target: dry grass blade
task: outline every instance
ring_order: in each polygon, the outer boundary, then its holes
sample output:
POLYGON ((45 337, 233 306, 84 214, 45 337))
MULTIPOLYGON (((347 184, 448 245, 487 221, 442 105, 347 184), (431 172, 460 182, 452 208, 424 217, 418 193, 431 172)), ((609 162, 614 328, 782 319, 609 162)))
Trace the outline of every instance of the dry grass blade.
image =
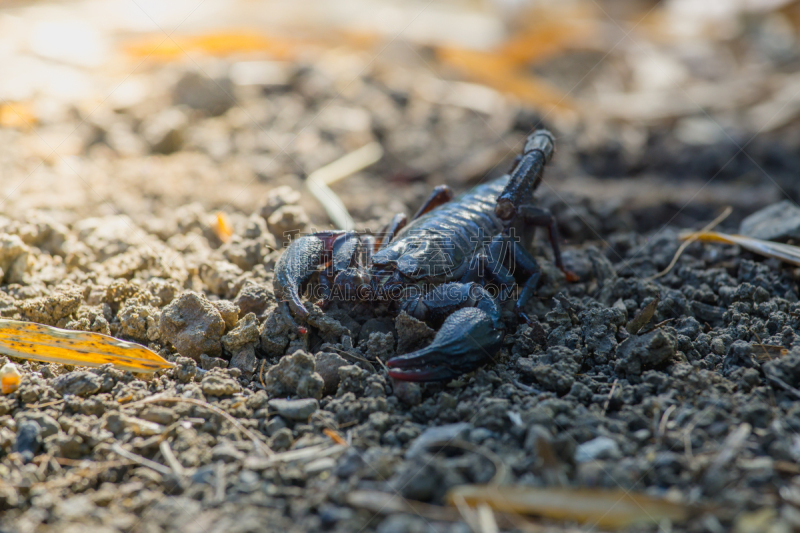
POLYGON ((168 475, 172 473, 172 469, 161 464, 126 450, 118 443, 114 443, 111 448, 117 455, 153 470, 163 475, 168 475))
POLYGON ((695 232, 681 235, 682 239, 690 240, 691 239, 703 242, 713 242, 730 244, 734 244, 754 253, 768 257, 775 258, 779 260, 796 266, 800 266, 800 247, 791 245, 758 239, 741 235, 734 235, 708 231, 695 232))
MULTIPOLYGON (((374 513, 383 514, 405 513, 419 516, 431 521, 443 521, 452 522, 469 521, 476 514, 466 505, 459 510, 449 507, 429 504, 405 498, 399 495, 369 490, 356 490, 348 493, 346 498, 348 505, 361 509, 365 509, 374 513), (464 515, 459 511, 465 511, 464 515)), ((518 516, 505 513, 498 513, 493 510, 494 517, 499 527, 505 530, 516 530, 536 532, 543 530, 534 524, 524 522, 518 516)), ((478 522, 473 525, 478 528, 478 522)))
POLYGON ((340 198, 330 189, 329 185, 355 173, 377 162, 383 155, 383 147, 377 142, 372 142, 313 172, 309 175, 306 181, 307 188, 323 206, 332 221, 337 228, 349 230, 354 229, 354 222, 340 198))
POLYGON ((657 274, 646 279, 646 281, 651 281, 662 277, 670 272, 675 265, 682 254, 691 243, 699 239, 698 235, 708 232, 718 225, 728 217, 734 209, 729 205, 721 214, 697 233, 693 233, 688 237, 685 240, 678 249, 670 263, 666 268, 657 274))
POLYGON ((665 519, 675 522, 683 522, 690 516, 689 506, 618 490, 539 488, 520 486, 465 485, 453 488, 448 493, 447 498, 452 504, 460 497, 470 506, 488 505, 496 512, 514 513, 534 515, 556 520, 584 523, 591 523, 603 528, 617 529, 639 524, 656 524, 665 519))
POLYGON ((256 449, 269 456, 275 455, 268 445, 259 439, 257 435, 244 426, 231 415, 215 406, 207 402, 191 398, 186 398, 159 396, 153 396, 124 406, 123 408, 129 408, 145 404, 161 402, 174 403, 188 403, 204 407, 223 417, 229 422, 238 430, 252 441, 256 449))
POLYGON ((96 367, 110 363, 116 368, 125 371, 148 373, 171 368, 175 365, 141 345, 120 340, 103 334, 61 329, 31 322, 1 319, 0 324, 0 353, 17 358, 68 365, 96 367))

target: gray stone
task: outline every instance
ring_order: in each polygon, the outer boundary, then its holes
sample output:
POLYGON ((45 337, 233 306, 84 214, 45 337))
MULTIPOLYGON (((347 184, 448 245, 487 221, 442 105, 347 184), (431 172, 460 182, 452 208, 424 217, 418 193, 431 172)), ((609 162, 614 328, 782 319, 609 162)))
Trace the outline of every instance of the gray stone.
POLYGON ((235 328, 221 338, 222 346, 230 353, 236 353, 249 344, 252 349, 259 340, 259 332, 257 319, 255 313, 249 313, 236 323, 235 328))
POLYGON ((150 152, 162 154, 171 154, 181 149, 184 141, 184 133, 188 124, 188 120, 186 116, 180 109, 175 108, 171 108, 146 118, 141 127, 141 135, 150 148, 150 152))
POLYGON ((392 386, 394 395, 404 403, 407 405, 412 406, 419 405, 422 401, 422 392, 421 387, 418 383, 407 381, 393 380, 392 386))
POLYGON ((234 394, 241 390, 239 383, 233 379, 218 373, 213 373, 209 372, 201 381, 201 388, 204 394, 208 396, 226 396, 234 394))
POLYGON ((269 447, 275 451, 279 451, 287 449, 291 446, 293 439, 292 433, 290 429, 284 427, 276 431, 269 441, 269 447))
POLYGON ((270 408, 276 411, 279 416, 292 420, 306 421, 312 414, 318 410, 319 405, 316 399, 299 399, 295 400, 279 399, 272 399, 268 404, 270 408))
POLYGON ((194 380, 194 378, 197 372, 197 364, 195 360, 187 357, 178 357, 175 362, 177 365, 173 371, 173 375, 176 380, 181 383, 188 383, 194 380))
POLYGON ((359 395, 363 394, 365 388, 370 374, 369 372, 355 365, 347 365, 339 368, 340 383, 337 392, 337 397, 340 397, 349 392, 359 395))
POLYGON ((618 372, 625 373, 629 375, 641 375, 642 371, 648 368, 652 368, 666 363, 672 359, 676 351, 677 338, 672 328, 660 328, 650 333, 639 336, 632 336, 619 345, 617 349, 617 363, 616 368, 618 372))
POLYGON ((230 363, 230 368, 237 368, 243 372, 241 373, 247 377, 251 377, 257 367, 257 361, 254 346, 250 345, 251 346, 244 346, 232 356, 230 363))
POLYGON ((238 306, 242 313, 253 313, 259 316, 263 314, 268 308, 272 297, 270 292, 266 286, 248 280, 243 286, 234 300, 234 304, 238 306))
POLYGON ((431 446, 466 437, 472 425, 466 422, 457 423, 428 428, 413 441, 406 452, 406 457, 411 458, 420 454, 425 451, 431 446))
POLYGON ((575 462, 582 463, 597 460, 615 460, 621 458, 621 452, 619 447, 615 441, 608 437, 601 436, 578 445, 575 452, 575 462))
POLYGON ((315 360, 308 354, 300 350, 291 355, 283 357, 278 364, 270 368, 265 377, 265 388, 270 397, 295 396, 302 398, 313 398, 320 399, 325 384, 321 376, 315 372, 315 360))
POLYGON ((336 353, 328 352, 320 352, 315 355, 315 365, 316 371, 322 378, 325 384, 324 389, 324 394, 331 394, 335 392, 339 385, 340 381, 339 371, 340 367, 347 366, 348 362, 336 353))
POLYGON ((402 311, 398 316, 395 322, 397 334, 397 345, 396 352, 399 354, 407 353, 422 347, 432 341, 435 336, 436 332, 424 323, 402 311))
POLYGON ((180 354, 199 361, 201 354, 216 356, 221 354, 221 338, 225 330, 225 323, 219 311, 204 297, 192 291, 187 291, 182 294, 162 310, 159 325, 162 338, 170 342, 180 354))
POLYGON ((743 220, 740 226, 739 234, 759 239, 784 241, 790 239, 800 239, 800 207, 790 200, 785 200, 766 207, 752 214, 743 220))
POLYGON ((77 371, 65 374, 56 378, 53 382, 53 386, 62 396, 67 395, 75 395, 85 397, 95 394, 100 391, 102 385, 102 381, 100 377, 93 373, 85 371, 77 371))
POLYGON ((60 432, 61 428, 60 424, 52 416, 40 411, 30 411, 24 412, 17 418, 17 425, 24 421, 29 420, 37 423, 41 430, 41 437, 44 439, 52 435, 58 434, 60 432))
POLYGON ((235 102, 233 95, 233 84, 229 78, 211 78, 197 72, 186 72, 174 87, 172 93, 173 103, 177 105, 185 105, 193 109, 201 110, 212 116, 220 115, 233 106, 235 102))
POLYGON ((218 300, 211 303, 220 313, 226 325, 226 331, 229 331, 236 327, 240 312, 240 308, 235 303, 228 300, 218 300))

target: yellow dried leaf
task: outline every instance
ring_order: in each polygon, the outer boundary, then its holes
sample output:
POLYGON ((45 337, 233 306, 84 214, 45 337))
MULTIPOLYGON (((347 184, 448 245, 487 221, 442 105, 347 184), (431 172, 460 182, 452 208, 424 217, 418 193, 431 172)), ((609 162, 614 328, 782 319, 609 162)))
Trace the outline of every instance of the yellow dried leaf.
POLYGON ((566 113, 574 111, 576 106, 569 96, 545 82, 518 69, 515 58, 503 54, 448 47, 439 47, 437 51, 437 57, 442 64, 456 68, 469 78, 499 91, 516 96, 520 100, 533 106, 558 113, 566 113))
POLYGON ((556 520, 575 522, 612 529, 621 529, 635 524, 658 523, 665 518, 680 523, 688 518, 690 510, 688 506, 625 491, 578 488, 574 489, 558 488, 539 488, 519 486, 464 485, 453 488, 447 493, 447 500, 452 504, 461 498, 472 508, 484 503, 496 511, 535 515, 556 520))
POLYGON ((301 41, 293 39, 274 36, 267 36, 251 31, 245 31, 237 32, 216 32, 191 36, 183 36, 165 39, 162 35, 155 35, 136 40, 129 43, 124 47, 126 54, 134 58, 166 62, 178 60, 188 53, 198 53, 221 57, 237 54, 263 53, 275 59, 284 60, 292 59, 296 54, 301 41))
POLYGON ((30 322, 0 319, 0 353, 18 358, 69 365, 96 367, 110 363, 120 370, 144 373, 150 373, 165 369, 171 368, 175 365, 143 346, 98 333, 67 330, 30 322))
POLYGON ((741 235, 729 234, 709 231, 680 234, 682 240, 694 239, 704 242, 712 242, 734 244, 754 253, 761 255, 778 259, 782 261, 796 266, 800 266, 800 247, 792 245, 758 239, 741 235))
POLYGON ((16 391, 19 387, 21 380, 21 374, 17 366, 13 363, 9 362, 0 369, 0 391, 4 394, 10 394, 16 391))

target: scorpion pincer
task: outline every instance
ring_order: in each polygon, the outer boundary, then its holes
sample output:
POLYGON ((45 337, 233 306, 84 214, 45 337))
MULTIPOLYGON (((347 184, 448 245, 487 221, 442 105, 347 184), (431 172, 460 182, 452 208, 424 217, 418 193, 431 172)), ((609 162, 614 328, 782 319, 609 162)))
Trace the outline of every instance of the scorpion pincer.
POLYGON ((513 309, 521 319, 530 321, 521 310, 535 292, 540 279, 540 266, 515 236, 517 229, 547 227, 556 265, 573 282, 576 276, 564 268, 559 247, 559 238, 555 219, 549 211, 533 205, 533 193, 541 182, 543 169, 554 152, 554 139, 548 131, 538 129, 528 137, 524 149, 509 173, 493 181, 476 187, 455 199, 447 186, 437 187, 409 223, 404 214, 397 214, 377 237, 344 231, 330 231, 311 234, 295 239, 275 265, 274 293, 286 303, 297 318, 304 319, 310 314, 300 299, 313 275, 318 274, 318 287, 322 306, 334 300, 391 301, 395 312, 402 311, 439 329, 432 342, 425 348, 389 359, 386 363, 391 377, 401 380, 424 381, 451 379, 479 367, 499 353, 505 332, 500 305, 510 298, 515 287, 521 288, 513 309), (489 285, 497 288, 491 292, 487 289, 489 285))

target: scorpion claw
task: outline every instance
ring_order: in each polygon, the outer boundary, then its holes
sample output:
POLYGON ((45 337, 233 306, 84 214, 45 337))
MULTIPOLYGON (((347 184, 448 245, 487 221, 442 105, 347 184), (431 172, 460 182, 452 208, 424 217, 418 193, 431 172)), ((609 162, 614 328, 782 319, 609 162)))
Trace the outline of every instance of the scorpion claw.
POLYGON ((300 298, 301 288, 316 270, 330 247, 329 241, 338 234, 332 232, 322 234, 308 235, 295 239, 280 257, 275 267, 274 289, 276 297, 282 301, 286 301, 293 314, 299 318, 306 318, 310 315, 300 298))
POLYGON ((453 313, 445 321, 430 345, 417 351, 392 358, 386 362, 390 377, 406 381, 429 381, 453 379, 464 373, 475 369, 493 357, 500 349, 504 332, 498 328, 488 313, 478 308, 462 308, 453 313))

